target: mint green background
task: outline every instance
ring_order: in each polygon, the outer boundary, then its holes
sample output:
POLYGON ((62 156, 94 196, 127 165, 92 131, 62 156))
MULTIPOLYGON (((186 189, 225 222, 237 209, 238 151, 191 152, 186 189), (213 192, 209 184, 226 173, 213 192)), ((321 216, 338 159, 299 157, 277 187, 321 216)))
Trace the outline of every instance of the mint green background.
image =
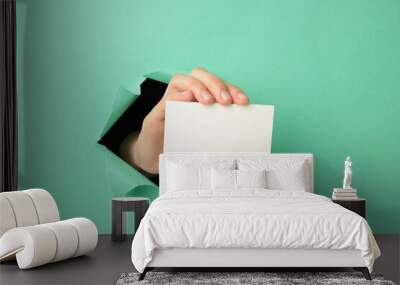
POLYGON ((351 155, 354 162, 354 186, 359 189, 359 194, 368 199, 368 220, 375 233, 400 233, 399 145, 400 83, 400 1, 380 0, 292 1, 286 0, 264 1, 210 1, 48 0, 17 0, 18 26, 18 81, 20 118, 20 188, 43 187, 49 189, 58 201, 62 218, 85 216, 93 219, 102 233, 110 232, 110 198, 148 181, 96 144, 99 135, 108 118, 114 98, 121 83, 154 70, 186 70, 201 65, 242 87, 250 97, 252 103, 274 104, 276 108, 273 143, 273 152, 310 152, 315 154, 315 188, 317 193, 329 195, 332 188, 341 184, 345 155, 351 155))

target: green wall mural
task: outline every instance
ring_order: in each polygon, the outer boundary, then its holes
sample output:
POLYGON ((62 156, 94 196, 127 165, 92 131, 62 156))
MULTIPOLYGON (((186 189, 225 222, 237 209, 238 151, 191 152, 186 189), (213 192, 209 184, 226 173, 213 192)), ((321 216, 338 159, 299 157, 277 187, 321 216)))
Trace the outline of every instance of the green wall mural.
MULTIPOLYGON (((110 232, 111 200, 112 196, 124 196, 137 186, 151 184, 148 180, 97 143, 112 109, 112 105, 121 85, 152 71, 161 70, 171 73, 202 66, 243 88, 249 96, 252 103, 276 105, 272 152, 310 152, 315 154, 315 193, 330 195, 332 188, 340 185, 343 177, 343 161, 347 155, 352 155, 354 186, 359 189, 359 195, 367 198, 367 218, 375 233, 400 233, 400 194, 397 181, 400 157, 399 141, 400 85, 400 2, 395 0, 379 1, 350 0, 324 1, 315 0, 299 1, 280 0, 254 1, 210 1, 62 0, 17 0, 18 32, 18 70, 20 153, 20 188, 41 187, 48 189, 57 200, 63 219, 84 215, 96 222, 100 233, 110 232)), ((150 189, 148 196, 154 198, 155 190, 150 189)))

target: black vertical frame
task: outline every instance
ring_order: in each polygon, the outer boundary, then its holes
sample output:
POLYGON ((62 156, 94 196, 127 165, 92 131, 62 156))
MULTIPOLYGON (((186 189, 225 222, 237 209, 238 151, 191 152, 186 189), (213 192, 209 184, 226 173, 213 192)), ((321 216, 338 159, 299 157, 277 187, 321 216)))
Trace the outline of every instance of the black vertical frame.
POLYGON ((17 107, 16 80, 16 4, 15 0, 0 0, 0 192, 7 191, 15 191, 18 187, 18 164, 17 107))

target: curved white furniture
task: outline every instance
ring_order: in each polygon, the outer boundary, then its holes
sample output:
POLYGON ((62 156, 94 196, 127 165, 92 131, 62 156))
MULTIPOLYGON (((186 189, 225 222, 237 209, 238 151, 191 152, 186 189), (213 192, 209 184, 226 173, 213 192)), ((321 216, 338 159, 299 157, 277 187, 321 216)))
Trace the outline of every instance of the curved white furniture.
POLYGON ((93 222, 85 218, 77 218, 61 221, 59 221, 59 214, 57 206, 52 196, 46 190, 40 189, 29 189, 31 190, 8 192, 0 193, 0 261, 4 261, 16 258, 18 265, 20 269, 26 269, 49 263, 63 260, 69 258, 83 255, 95 249, 98 238, 97 228, 93 222))

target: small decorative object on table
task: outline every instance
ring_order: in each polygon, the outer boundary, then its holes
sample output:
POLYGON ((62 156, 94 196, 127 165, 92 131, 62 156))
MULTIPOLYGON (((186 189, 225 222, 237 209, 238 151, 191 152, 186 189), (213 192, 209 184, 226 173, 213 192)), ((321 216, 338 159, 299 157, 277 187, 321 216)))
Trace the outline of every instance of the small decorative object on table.
POLYGON ((332 195, 332 199, 339 200, 353 200, 358 198, 357 193, 357 189, 350 189, 334 188, 333 191, 332 195))
POLYGON ((122 241, 126 239, 126 212, 131 211, 135 213, 135 217, 134 230, 136 231, 149 206, 149 199, 144 197, 122 197, 118 198, 112 198, 112 241, 122 241))
POLYGON ((347 156, 345 163, 345 167, 343 183, 343 189, 352 189, 351 185, 352 179, 352 162, 350 156, 347 156))
POLYGON ((352 162, 350 157, 349 156, 346 158, 345 165, 343 184, 343 188, 334 188, 332 195, 332 199, 337 200, 352 200, 357 199, 357 189, 351 187, 352 179, 352 162))
POLYGON ((332 201, 340 205, 345 208, 354 212, 365 218, 366 214, 366 199, 358 198, 357 193, 357 189, 351 187, 352 179, 352 162, 350 157, 348 156, 344 164, 345 164, 343 184, 343 188, 334 188, 332 195, 332 201))

